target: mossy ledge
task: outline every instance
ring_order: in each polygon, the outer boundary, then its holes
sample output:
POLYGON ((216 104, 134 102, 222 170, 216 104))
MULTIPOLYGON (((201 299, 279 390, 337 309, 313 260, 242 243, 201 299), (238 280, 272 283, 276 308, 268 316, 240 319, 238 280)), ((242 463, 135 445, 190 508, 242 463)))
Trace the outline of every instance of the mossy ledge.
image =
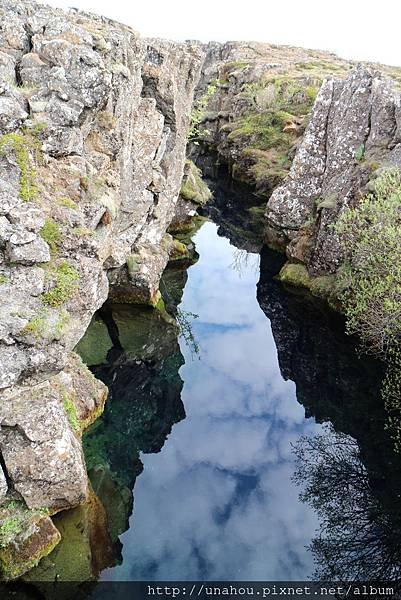
POLYGON ((341 312, 342 310, 339 298, 339 291, 338 279, 336 275, 332 274, 315 277, 310 275, 305 265, 298 263, 293 263, 287 262, 282 268, 277 276, 278 280, 285 285, 295 288, 300 288, 308 291, 314 296, 327 302, 332 309, 341 312))
POLYGON ((38 564, 41 559, 52 551, 62 538, 49 516, 49 512, 45 509, 30 510, 22 502, 11 501, 0 508, 0 575, 3 580, 11 580, 19 577, 38 564))

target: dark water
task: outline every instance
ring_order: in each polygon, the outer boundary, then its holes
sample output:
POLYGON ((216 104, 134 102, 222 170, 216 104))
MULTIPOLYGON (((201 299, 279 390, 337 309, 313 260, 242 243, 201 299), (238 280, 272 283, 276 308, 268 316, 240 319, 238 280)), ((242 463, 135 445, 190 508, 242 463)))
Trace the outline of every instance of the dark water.
POLYGON ((209 217, 192 236, 200 259, 191 266, 177 264, 166 269, 160 285, 167 311, 122 305, 106 305, 94 318, 78 350, 96 376, 107 384, 111 393, 104 413, 84 439, 85 454, 94 494, 89 504, 54 517, 64 540, 29 576, 31 581, 144 580, 304 580, 316 578, 355 580, 400 579, 401 555, 401 463, 386 428, 386 416, 380 394, 383 366, 357 353, 356 342, 345 335, 342 319, 305 294, 284 289, 274 278, 284 258, 260 246, 261 209, 257 200, 219 173, 217 179, 212 162, 203 168, 214 189, 214 203, 205 210, 209 217))
POLYGON ((168 310, 179 320, 180 332, 168 314, 126 306, 110 306, 97 316, 79 348, 96 375, 108 383, 111 394, 105 413, 85 442, 90 477, 95 491, 105 506, 109 521, 111 551, 98 570, 103 580, 304 580, 315 576, 351 579, 398 578, 401 563, 400 538, 401 468, 385 429, 385 415, 380 398, 381 365, 357 355, 353 341, 344 335, 342 320, 305 296, 288 292, 274 280, 282 258, 264 249, 261 254, 239 249, 221 235, 216 224, 206 221, 193 238, 201 259, 187 270, 178 268, 166 270, 161 286, 168 310))

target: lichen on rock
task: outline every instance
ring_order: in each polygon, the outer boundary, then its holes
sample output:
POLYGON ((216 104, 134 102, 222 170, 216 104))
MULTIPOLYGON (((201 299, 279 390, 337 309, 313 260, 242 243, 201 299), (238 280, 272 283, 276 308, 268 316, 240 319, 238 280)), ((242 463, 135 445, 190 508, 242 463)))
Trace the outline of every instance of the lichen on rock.
POLYGON ((47 508, 53 512, 80 504, 87 499, 88 482, 79 434, 101 413, 107 393, 102 383, 96 382, 73 353, 97 309, 103 305, 110 292, 154 304, 159 300, 158 282, 169 257, 170 245, 163 240, 174 213, 182 178, 193 93, 201 65, 202 53, 196 45, 141 39, 132 29, 104 18, 75 11, 65 12, 29 1, 1 0, 2 24, 0 32, 0 360, 0 503, 16 493, 29 509, 47 508), (137 270, 127 268, 133 255, 141 258, 142 266, 137 270))

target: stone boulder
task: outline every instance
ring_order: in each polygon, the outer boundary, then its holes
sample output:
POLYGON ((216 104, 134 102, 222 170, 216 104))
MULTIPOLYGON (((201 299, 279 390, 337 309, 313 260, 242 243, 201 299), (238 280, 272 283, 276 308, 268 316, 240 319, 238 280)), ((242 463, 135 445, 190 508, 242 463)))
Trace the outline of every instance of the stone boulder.
POLYGON ((392 80, 378 71, 360 65, 351 72, 345 80, 327 80, 321 87, 314 106, 309 125, 294 160, 289 174, 284 184, 276 189, 268 202, 266 214, 267 219, 266 240, 268 244, 280 242, 282 246, 286 246, 289 259, 306 265, 312 276, 326 275, 335 272, 342 263, 342 253, 338 238, 333 226, 341 214, 350 207, 354 207, 369 189, 369 184, 377 175, 383 167, 401 167, 400 105, 401 97, 392 80))

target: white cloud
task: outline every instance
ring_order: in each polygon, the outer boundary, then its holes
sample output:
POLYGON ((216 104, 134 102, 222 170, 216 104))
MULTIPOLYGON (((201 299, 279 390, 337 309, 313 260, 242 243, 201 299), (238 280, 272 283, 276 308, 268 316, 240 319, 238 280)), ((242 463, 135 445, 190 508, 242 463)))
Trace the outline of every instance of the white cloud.
POLYGON ((160 453, 143 455, 144 469, 134 488, 135 504, 130 530, 121 537, 124 561, 121 566, 104 573, 103 578, 120 579, 153 578, 157 580, 191 579, 228 580, 306 579, 313 572, 312 556, 305 548, 310 542, 318 523, 313 510, 298 500, 299 490, 291 480, 295 461, 291 448, 302 434, 312 434, 322 428, 311 419, 304 419, 304 408, 297 403, 294 383, 283 381, 279 369, 276 349, 268 321, 259 308, 255 295, 257 276, 251 266, 246 267, 240 280, 235 271, 229 269, 235 250, 226 239, 217 237, 215 225, 206 223, 197 235, 196 243, 202 259, 190 269, 184 297, 184 308, 201 314, 195 328, 201 348, 201 360, 190 361, 190 349, 182 345, 187 361, 180 371, 184 384, 182 395, 187 417, 175 426, 160 453), (242 323, 239 329, 232 329, 238 319, 242 323), (215 297, 210 297, 210 288, 215 289, 215 297))

